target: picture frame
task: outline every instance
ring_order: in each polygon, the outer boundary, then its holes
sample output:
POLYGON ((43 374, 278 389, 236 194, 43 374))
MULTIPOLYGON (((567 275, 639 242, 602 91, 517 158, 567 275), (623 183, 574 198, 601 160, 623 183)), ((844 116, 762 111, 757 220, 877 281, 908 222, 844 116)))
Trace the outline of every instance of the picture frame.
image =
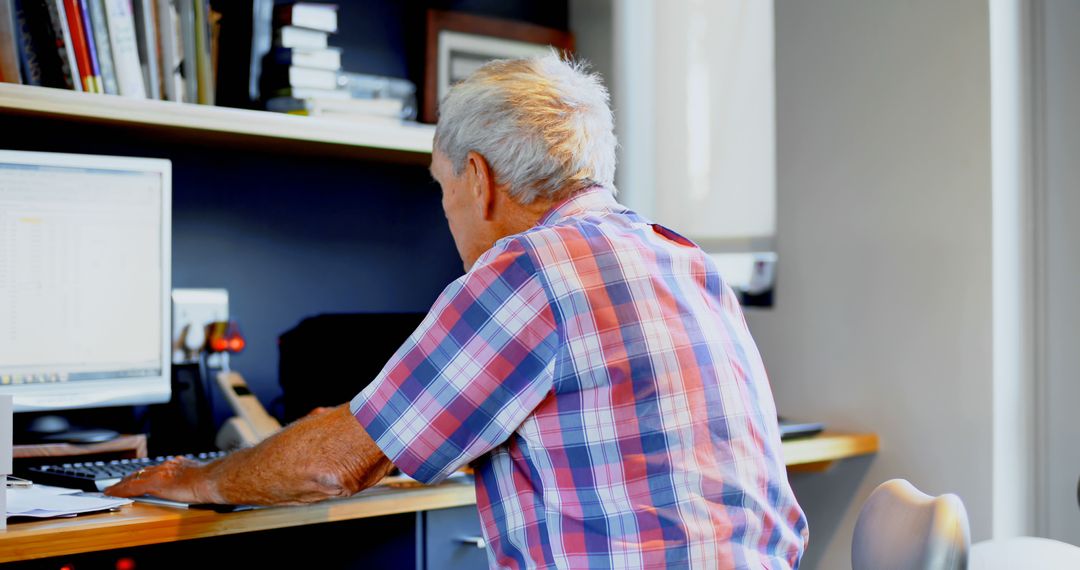
POLYGON ((438 103, 454 83, 463 79, 485 63, 495 59, 519 58, 546 54, 552 47, 566 54, 572 54, 574 46, 573 34, 565 31, 527 23, 449 11, 429 10, 427 14, 427 33, 424 78, 424 93, 421 118, 426 123, 436 123, 438 103))

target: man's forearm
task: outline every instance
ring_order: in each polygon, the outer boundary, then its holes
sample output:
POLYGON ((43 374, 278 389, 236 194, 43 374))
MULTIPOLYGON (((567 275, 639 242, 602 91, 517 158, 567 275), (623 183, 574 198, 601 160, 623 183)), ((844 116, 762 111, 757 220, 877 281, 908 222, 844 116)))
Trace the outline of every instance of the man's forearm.
POLYGON ((187 459, 174 459, 131 475, 105 491, 108 495, 132 497, 148 494, 163 498, 185 502, 273 505, 307 503, 334 497, 348 496, 376 483, 390 471, 393 466, 344 405, 326 412, 304 418, 290 425, 253 448, 236 451, 223 459, 203 466, 187 459))
POLYGON ((240 504, 285 504, 314 502, 334 497, 348 496, 376 483, 390 471, 392 464, 350 414, 347 406, 343 405, 321 414, 301 419, 254 447, 238 451, 204 468, 209 502, 240 504))

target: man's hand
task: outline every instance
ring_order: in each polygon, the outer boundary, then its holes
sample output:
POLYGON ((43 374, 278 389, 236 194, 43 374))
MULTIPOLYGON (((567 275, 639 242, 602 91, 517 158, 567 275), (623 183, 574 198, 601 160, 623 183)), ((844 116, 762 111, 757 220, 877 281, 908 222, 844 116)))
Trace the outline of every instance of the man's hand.
POLYGON ((156 466, 147 467, 129 475, 119 482, 105 490, 105 494, 120 497, 134 497, 149 495, 180 502, 191 503, 206 503, 215 502, 206 473, 206 466, 189 458, 176 457, 156 466))
POLYGON ((159 466, 147 468, 106 489, 108 495, 130 497, 147 494, 183 502, 266 505, 302 504, 351 495, 378 482, 392 469, 393 465, 350 412, 346 404, 324 412, 301 418, 254 447, 236 451, 221 459, 204 465, 185 459, 173 459, 159 466))

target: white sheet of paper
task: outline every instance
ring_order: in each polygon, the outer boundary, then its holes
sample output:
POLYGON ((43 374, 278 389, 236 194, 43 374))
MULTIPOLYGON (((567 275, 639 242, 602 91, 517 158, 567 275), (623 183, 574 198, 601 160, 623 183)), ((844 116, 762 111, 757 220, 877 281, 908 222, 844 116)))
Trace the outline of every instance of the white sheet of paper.
POLYGON ((69 516, 81 513, 112 509, 133 502, 128 499, 108 497, 98 494, 88 494, 72 489, 35 485, 27 488, 11 488, 7 490, 7 516, 27 516, 40 517, 69 516))

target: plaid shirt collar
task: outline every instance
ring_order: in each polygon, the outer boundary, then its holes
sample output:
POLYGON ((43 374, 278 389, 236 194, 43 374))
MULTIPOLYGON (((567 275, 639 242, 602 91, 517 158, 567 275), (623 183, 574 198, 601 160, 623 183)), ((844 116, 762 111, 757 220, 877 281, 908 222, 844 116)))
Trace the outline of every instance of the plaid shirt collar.
POLYGON ((538 225, 543 226, 553 225, 564 219, 582 214, 586 212, 624 212, 629 211, 616 201, 613 194, 608 188, 601 186, 592 186, 573 194, 556 205, 541 218, 538 225))

